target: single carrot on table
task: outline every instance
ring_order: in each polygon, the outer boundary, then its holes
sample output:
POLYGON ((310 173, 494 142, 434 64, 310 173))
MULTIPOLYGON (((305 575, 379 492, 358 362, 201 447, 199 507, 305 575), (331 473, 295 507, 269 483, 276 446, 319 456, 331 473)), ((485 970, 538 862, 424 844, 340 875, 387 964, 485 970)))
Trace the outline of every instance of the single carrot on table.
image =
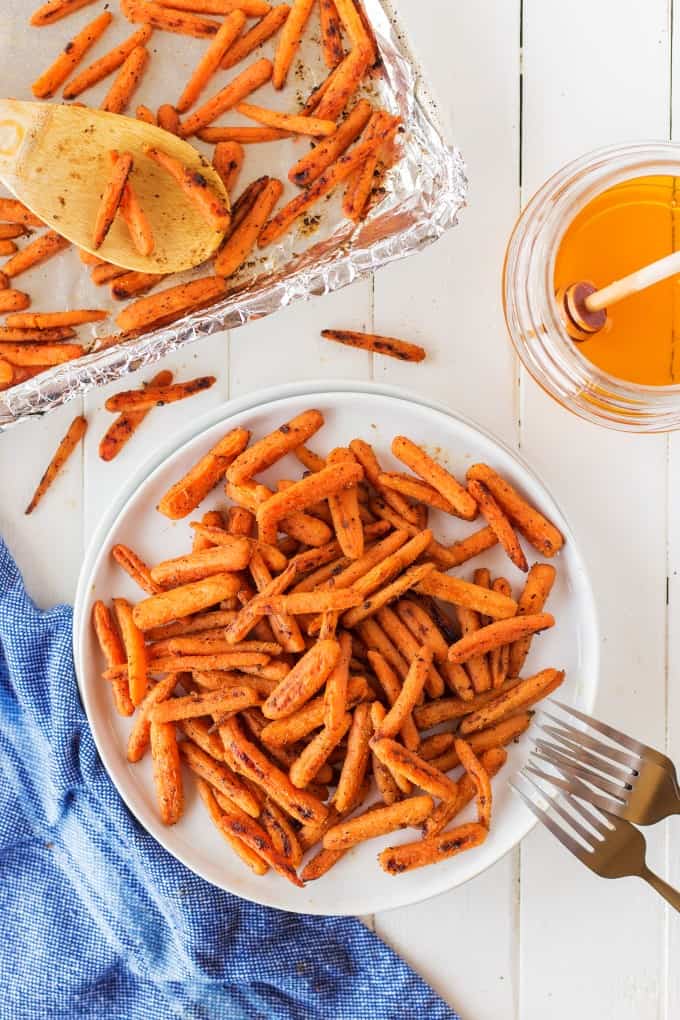
MULTIPOLYGON (((137 411, 127 411, 119 415, 102 438, 99 445, 99 455, 101 459, 108 462, 114 459, 120 452, 150 412, 151 406, 137 411)), ((170 371, 165 370, 157 374, 148 384, 152 387, 166 387, 171 384, 173 376, 170 371)))
POLYGON ((148 387, 140 389, 121 392, 107 399, 105 406, 107 410, 116 412, 127 411, 137 411, 178 401, 194 395, 212 387, 217 379, 212 376, 197 378, 193 380, 162 387, 148 387))
POLYGON ((345 345, 396 358, 404 361, 419 362, 425 359, 426 353, 422 347, 396 338, 350 330, 326 329, 321 331, 321 336, 325 339, 335 341, 345 345))
POLYGON ((28 516, 34 511, 66 462, 82 439, 87 429, 87 420, 82 416, 77 416, 72 422, 68 430, 46 470, 25 512, 28 516))

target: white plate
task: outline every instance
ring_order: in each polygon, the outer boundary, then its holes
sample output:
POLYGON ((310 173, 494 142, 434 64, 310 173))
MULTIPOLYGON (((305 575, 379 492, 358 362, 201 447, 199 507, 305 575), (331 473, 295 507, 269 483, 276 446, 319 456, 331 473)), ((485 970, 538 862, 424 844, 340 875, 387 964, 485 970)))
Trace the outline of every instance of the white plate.
MULTIPOLYGON (((463 883, 501 858, 531 829, 534 819, 508 787, 508 779, 521 765, 527 753, 527 737, 510 749, 510 761, 494 784, 494 819, 490 836, 481 847, 446 862, 397 877, 386 876, 375 860, 382 847, 418 837, 412 830, 359 845, 323 878, 298 890, 272 872, 262 878, 253 875, 230 851, 208 818, 190 781, 187 785, 187 811, 179 824, 169 829, 160 824, 155 806, 149 759, 131 767, 124 757, 130 722, 113 712, 109 687, 100 679, 101 661, 89 623, 92 601, 121 595, 137 600, 140 592, 109 558, 110 547, 118 541, 130 545, 150 564, 188 550, 192 537, 187 520, 172 523, 154 510, 161 495, 228 429, 243 423, 259 437, 307 407, 316 406, 326 415, 326 426, 311 445, 322 453, 357 436, 370 440, 387 469, 399 467, 388 452, 394 434, 405 434, 434 451, 460 478, 473 461, 488 461, 556 522, 568 539, 557 561, 558 578, 549 603, 559 625, 533 643, 529 665, 531 672, 550 665, 568 670, 561 697, 590 711, 593 705, 598 673, 598 636, 595 607, 587 574, 571 531, 552 499, 529 469, 499 443, 473 425, 392 389, 358 384, 311 384, 250 396, 247 400, 228 404, 188 430, 188 435, 173 438, 131 481, 96 532, 83 565, 76 602, 74 635, 76 666, 83 700, 101 758, 125 802, 143 825, 171 853, 207 881, 245 898, 290 911, 323 914, 367 914, 420 901, 463 883)), ((508 577, 517 593, 523 578, 497 547, 459 571, 468 578, 479 561, 508 577)), ((479 526, 433 514, 436 537, 452 541, 479 526)), ((271 470, 271 477, 299 477, 300 465, 292 458, 271 470)), ((201 513, 226 502, 220 487, 200 508, 201 513)))

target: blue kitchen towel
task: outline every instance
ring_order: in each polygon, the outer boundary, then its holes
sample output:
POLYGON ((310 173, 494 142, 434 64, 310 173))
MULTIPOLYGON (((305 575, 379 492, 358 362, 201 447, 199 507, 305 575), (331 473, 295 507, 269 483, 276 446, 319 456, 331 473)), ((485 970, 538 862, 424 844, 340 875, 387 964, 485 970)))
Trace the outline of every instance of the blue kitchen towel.
POLYGON ((164 851, 127 810, 101 764, 77 692, 72 657, 72 612, 65 605, 41 613, 26 594, 20 575, 4 543, 0 540, 0 859, 0 965, 2 977, 0 1016, 19 1020, 162 1020, 173 1017, 212 1020, 399 1020, 420 1016, 429 1020, 458 1020, 457 1015, 380 940, 354 919, 293 915, 252 904, 211 887, 164 851))

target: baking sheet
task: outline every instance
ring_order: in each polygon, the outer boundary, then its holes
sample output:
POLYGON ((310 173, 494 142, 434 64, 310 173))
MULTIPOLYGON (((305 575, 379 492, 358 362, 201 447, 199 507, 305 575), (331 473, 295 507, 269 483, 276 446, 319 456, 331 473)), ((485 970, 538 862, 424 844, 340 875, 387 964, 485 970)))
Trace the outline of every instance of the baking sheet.
MULTIPOLYGON (((387 0, 364 0, 364 6, 374 30, 382 62, 362 91, 370 100, 401 116, 405 130, 399 137, 403 156, 384 178, 384 194, 363 222, 355 225, 341 217, 342 189, 317 204, 280 242, 254 255, 230 282, 230 293, 219 303, 131 341, 97 349, 101 338, 111 333, 113 318, 123 305, 112 300, 108 287, 96 287, 73 249, 20 276, 14 285, 32 295, 31 310, 48 311, 71 307, 110 307, 112 319, 81 330, 79 340, 90 353, 0 394, 0 428, 44 412, 88 390, 152 363, 174 349, 210 333, 234 328, 302 298, 331 292, 396 259, 406 257, 440 237, 453 224, 465 199, 466 181, 461 153, 444 142, 434 102, 407 47, 397 17, 387 0)), ((27 0, 4 0, 0 17, 1 95, 31 99, 30 82, 74 35, 106 5, 92 5, 47 29, 29 29, 27 0)), ((148 44, 153 57, 129 112, 141 102, 153 108, 176 99, 207 44, 202 40, 156 31, 148 44)), ((268 84, 253 95, 256 103, 286 110, 300 106, 328 73, 320 54, 318 16, 314 10, 285 90, 277 92, 268 84)), ((246 157, 237 190, 262 173, 278 176, 286 184, 282 202, 300 192, 287 179, 288 169, 309 146, 309 139, 302 138, 245 146, 246 157)), ((115 5, 115 22, 85 58, 84 66, 134 31, 115 5)), ((234 69, 219 73, 204 95, 209 96, 255 58, 273 54, 275 41, 270 41, 234 69)), ((79 98, 93 106, 100 104, 112 81, 108 79, 79 98)), ((253 124, 232 111, 219 119, 218 124, 253 124)), ((180 274, 159 285, 156 291, 192 276, 180 274)), ((192 139, 208 157, 213 148, 192 139)), ((203 276, 208 266, 193 272, 203 276)))

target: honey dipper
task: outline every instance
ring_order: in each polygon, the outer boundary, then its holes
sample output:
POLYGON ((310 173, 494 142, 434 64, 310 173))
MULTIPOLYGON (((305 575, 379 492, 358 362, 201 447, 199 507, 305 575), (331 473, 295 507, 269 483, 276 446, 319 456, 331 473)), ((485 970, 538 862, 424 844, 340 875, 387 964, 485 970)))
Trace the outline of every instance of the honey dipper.
POLYGON ((592 282, 580 281, 558 291, 556 297, 565 328, 573 340, 584 341, 601 331, 607 323, 607 309, 612 305, 659 282, 680 273, 680 250, 645 266, 599 289, 592 282))

